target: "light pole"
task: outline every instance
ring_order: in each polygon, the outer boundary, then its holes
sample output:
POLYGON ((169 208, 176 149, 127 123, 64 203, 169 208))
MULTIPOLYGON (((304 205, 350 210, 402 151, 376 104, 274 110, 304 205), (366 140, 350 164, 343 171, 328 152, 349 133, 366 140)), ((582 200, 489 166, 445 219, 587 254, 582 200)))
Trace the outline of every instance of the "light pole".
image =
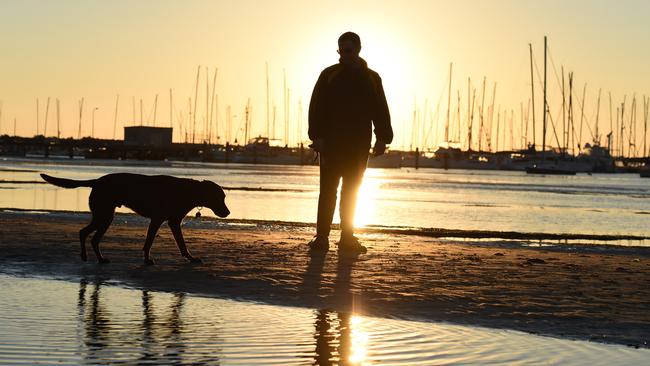
POLYGON ((93 138, 95 137, 94 134, 95 115, 95 111, 99 109, 100 108, 96 107, 93 109, 92 116, 92 124, 91 137, 93 138))

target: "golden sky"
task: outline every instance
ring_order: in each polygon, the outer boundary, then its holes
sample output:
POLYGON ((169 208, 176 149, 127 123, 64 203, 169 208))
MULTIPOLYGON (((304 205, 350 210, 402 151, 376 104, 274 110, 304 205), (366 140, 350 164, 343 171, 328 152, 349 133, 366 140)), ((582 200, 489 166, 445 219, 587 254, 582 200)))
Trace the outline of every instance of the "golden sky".
MULTIPOLYGON (((642 96, 650 93, 650 49, 648 45, 650 1, 589 1, 585 0, 551 1, 124 1, 60 1, 0 0, 0 99, 3 103, 0 133, 12 133, 15 117, 18 135, 29 136, 36 134, 36 98, 40 104, 40 133, 42 133, 46 99, 60 99, 62 136, 77 136, 79 99, 84 98, 83 135, 90 135, 92 109, 98 108, 95 113, 95 136, 112 138, 116 95, 120 95, 117 138, 122 137, 121 126, 133 124, 132 99, 136 99, 136 124, 140 123, 139 100, 143 99, 145 124, 153 124, 153 102, 158 93, 157 125, 169 125, 169 88, 173 89, 175 140, 181 141, 177 123, 188 118, 188 98, 193 97, 197 66, 209 66, 211 75, 218 66, 216 87, 222 136, 227 106, 232 106, 233 134, 237 136, 248 98, 252 106, 252 135, 266 134, 265 63, 269 68, 272 104, 276 104, 276 137, 283 138, 283 69, 286 73, 290 95, 291 143, 306 139, 306 114, 311 91, 321 69, 337 62, 336 39, 342 32, 352 30, 362 38, 362 57, 382 76, 396 132, 394 146, 411 145, 414 104, 428 124, 439 102, 440 118, 428 139, 441 141, 445 117, 449 63, 454 62, 452 108, 455 112, 459 89, 461 98, 461 120, 466 113, 468 76, 479 97, 483 77, 487 77, 486 107, 490 100, 494 81, 498 83, 495 107, 514 112, 515 121, 519 121, 521 102, 525 109, 531 94, 528 43, 532 43, 540 73, 542 68, 543 36, 548 34, 553 67, 549 58, 549 101, 552 118, 560 116, 559 68, 574 72, 574 95, 582 100, 582 89, 587 82, 585 117, 593 127, 598 89, 604 90, 600 113, 601 129, 609 129, 608 91, 612 93, 614 110, 627 94, 628 103, 636 92, 638 112, 637 126, 643 126, 642 96), (302 101, 302 136, 298 136, 298 101, 302 101)), ((205 118, 205 71, 200 78, 197 120, 205 118)), ((54 102, 50 105, 47 135, 56 135, 54 102)), ((537 120, 541 119, 541 88, 536 89, 537 120)), ((520 124, 516 122, 515 135, 519 134, 520 124)))

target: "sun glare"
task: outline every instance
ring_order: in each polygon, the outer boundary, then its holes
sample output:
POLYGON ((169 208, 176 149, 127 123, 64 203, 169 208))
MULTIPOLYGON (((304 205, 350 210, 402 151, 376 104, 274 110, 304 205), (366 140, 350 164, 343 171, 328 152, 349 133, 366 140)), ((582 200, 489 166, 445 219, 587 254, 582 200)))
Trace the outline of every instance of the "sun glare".
POLYGON ((355 226, 359 227, 375 223, 376 221, 378 207, 377 200, 381 193, 382 171, 375 169, 370 169, 366 171, 363 182, 360 188, 357 203, 354 222, 355 226))

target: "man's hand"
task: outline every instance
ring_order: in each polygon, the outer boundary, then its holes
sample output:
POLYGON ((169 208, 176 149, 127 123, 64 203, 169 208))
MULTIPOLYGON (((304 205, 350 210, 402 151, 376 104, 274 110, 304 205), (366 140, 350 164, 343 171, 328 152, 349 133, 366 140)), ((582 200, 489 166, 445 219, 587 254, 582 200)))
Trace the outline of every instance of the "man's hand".
POLYGON ((321 153, 323 148, 324 143, 322 138, 320 138, 315 140, 314 140, 312 144, 309 145, 309 147, 313 149, 315 151, 321 153))
POLYGON ((378 140, 375 143, 373 150, 373 156, 378 157, 376 156, 380 156, 384 154, 386 150, 386 145, 385 143, 378 140))

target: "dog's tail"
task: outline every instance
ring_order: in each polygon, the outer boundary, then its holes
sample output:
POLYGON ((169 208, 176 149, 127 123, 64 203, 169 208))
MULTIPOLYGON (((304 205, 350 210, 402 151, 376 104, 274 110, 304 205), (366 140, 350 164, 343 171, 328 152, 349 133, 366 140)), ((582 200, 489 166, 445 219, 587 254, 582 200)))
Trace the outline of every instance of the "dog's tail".
POLYGON ((56 186, 67 188, 89 187, 93 187, 97 179, 89 180, 76 180, 61 178, 54 177, 44 174, 39 175, 47 182, 56 186))

